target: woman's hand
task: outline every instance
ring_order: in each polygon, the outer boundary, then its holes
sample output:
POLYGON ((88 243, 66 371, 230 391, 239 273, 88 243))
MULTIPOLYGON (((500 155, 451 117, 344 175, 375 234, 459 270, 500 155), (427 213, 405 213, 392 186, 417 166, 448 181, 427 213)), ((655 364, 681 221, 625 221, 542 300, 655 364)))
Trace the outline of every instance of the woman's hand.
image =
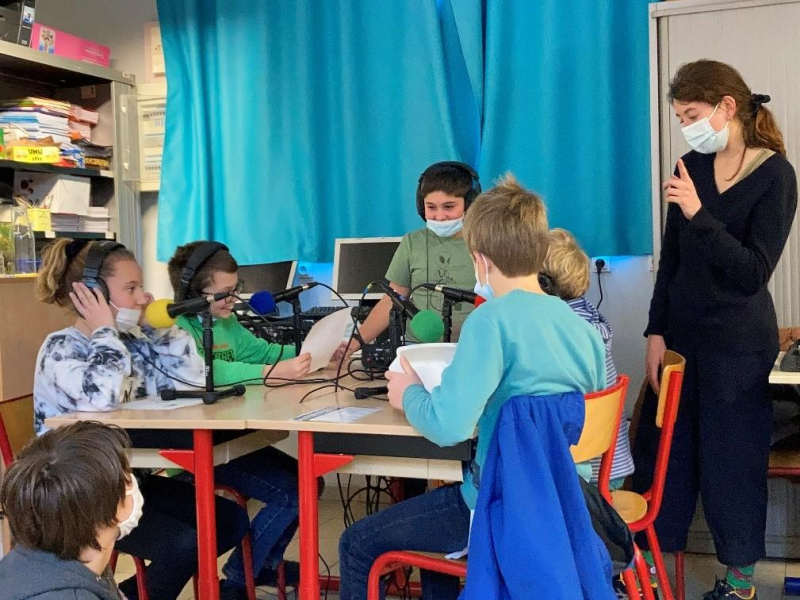
POLYGON ((112 310, 99 288, 90 289, 82 282, 73 282, 73 291, 68 294, 74 306, 89 328, 93 332, 100 328, 105 327, 116 328, 115 319, 112 310))
POLYGON ((657 395, 659 393, 660 385, 660 370, 666 350, 666 346, 663 335, 649 335, 647 339, 646 354, 646 369, 648 381, 657 395))
POLYGON ((403 411, 403 397, 406 389, 411 385, 423 383, 406 358, 401 355, 400 363, 405 373, 398 373, 391 371, 387 371, 385 375, 388 382, 388 395, 391 406, 399 411, 403 411))
POLYGON ((673 175, 668 181, 663 184, 663 188, 666 193, 666 201, 678 205, 686 218, 691 220, 702 206, 701 202, 698 196, 693 182, 682 160, 680 158, 677 163, 679 174, 677 177, 673 175))
MULTIPOLYGON (((273 368, 270 378, 275 378, 291 380, 296 380, 308 374, 310 370, 311 362, 311 357, 310 353, 304 353, 294 358, 280 362, 273 368)), ((265 365, 263 376, 266 376, 272 367, 271 365, 265 365)))

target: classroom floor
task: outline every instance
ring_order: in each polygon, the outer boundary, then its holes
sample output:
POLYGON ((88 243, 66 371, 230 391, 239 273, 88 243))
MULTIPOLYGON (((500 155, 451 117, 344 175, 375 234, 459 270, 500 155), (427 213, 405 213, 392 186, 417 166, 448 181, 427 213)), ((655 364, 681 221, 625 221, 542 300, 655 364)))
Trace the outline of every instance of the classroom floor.
MULTIPOLYGON (((343 511, 339 499, 322 499, 320 503, 320 552, 330 568, 332 575, 338 575, 338 541, 343 528, 343 511)), ((759 562, 756 571, 756 582, 759 600, 779 600, 796 598, 782 595, 784 576, 800 576, 800 561, 783 562, 770 560, 759 562)), ((687 554, 686 559, 687 581, 687 600, 700 600, 703 593, 713 587, 715 575, 721 575, 724 569, 713 556, 694 554, 687 554)), ((118 563, 117 580, 127 579, 134 571, 133 565, 128 556, 121 555, 118 563)), ((297 536, 287 549, 286 558, 290 560, 297 560, 299 555, 297 536)), ((277 597, 273 588, 258 588, 258 599, 272 599, 277 597)), ((178 600, 190 600, 194 597, 192 587, 189 583, 178 600)), ((354 511, 357 518, 364 515, 364 503, 354 503, 354 511)), ((251 515, 257 511, 258 504, 251 502, 251 515)), ((326 566, 320 560, 320 573, 326 573, 326 566)), ((330 593, 327 600, 338 600, 338 595, 330 593)), ((668 556, 667 561, 670 572, 672 574, 672 559, 668 556)), ((220 569, 228 556, 219 558, 220 569)), ((290 600, 296 598, 291 591, 288 595, 290 600)))

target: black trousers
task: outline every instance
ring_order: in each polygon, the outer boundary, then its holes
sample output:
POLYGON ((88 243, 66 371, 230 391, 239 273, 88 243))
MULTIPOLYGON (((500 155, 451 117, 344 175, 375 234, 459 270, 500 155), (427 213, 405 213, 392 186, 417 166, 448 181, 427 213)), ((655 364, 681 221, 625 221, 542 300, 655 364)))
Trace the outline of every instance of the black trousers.
MULTIPOLYGON (((197 570, 197 535, 194 485, 170 478, 153 476, 146 479, 141 488, 144 499, 143 515, 138 525, 129 535, 116 543, 116 550, 152 561, 148 567, 146 576, 148 593, 151 600, 175 600, 197 570)), ((249 522, 246 512, 233 502, 219 497, 215 501, 217 525, 217 555, 223 554, 238 544, 248 530, 249 522)), ((131 577, 119 586, 129 600, 136 600, 138 596, 135 577, 131 577)))
MULTIPOLYGON (((724 349, 700 350, 693 344, 673 343, 670 347, 687 358, 680 405, 675 428, 663 502, 655 526, 662 552, 684 551, 699 493, 720 563, 738 567, 752 564, 765 556, 765 534, 767 503, 767 474, 772 416, 772 406, 768 388, 768 376, 777 354, 771 351, 746 354, 726 353, 724 349)), ((641 493, 649 489, 652 481, 660 432, 655 425, 657 398, 649 388, 642 410, 634 446, 636 472, 633 478, 634 490, 641 493)), ((645 536, 639 536, 636 542, 646 549, 645 536)))

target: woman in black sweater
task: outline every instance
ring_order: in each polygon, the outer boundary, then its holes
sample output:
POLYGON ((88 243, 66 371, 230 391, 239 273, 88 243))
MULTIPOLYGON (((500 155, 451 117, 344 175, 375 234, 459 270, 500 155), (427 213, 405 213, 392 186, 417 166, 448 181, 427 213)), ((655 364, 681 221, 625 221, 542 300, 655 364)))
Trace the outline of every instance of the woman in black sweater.
POLYGON ((727 574, 703 600, 757 598, 752 580, 755 561, 764 557, 767 498, 767 474, 772 409, 768 391, 768 376, 779 351, 776 314, 767 284, 786 243, 798 203, 795 171, 786 158, 782 136, 770 111, 764 105, 770 97, 752 93, 736 69, 717 61, 701 60, 681 66, 670 85, 669 97, 692 151, 679 160, 673 176, 663 186, 669 204, 661 257, 647 326, 647 373, 652 389, 644 404, 634 451, 637 469, 633 485, 638 492, 648 489, 651 482, 659 433, 654 424, 659 365, 668 347, 686 356, 687 363, 662 506, 655 528, 663 552, 684 551, 699 492, 720 562, 728 566, 727 574))

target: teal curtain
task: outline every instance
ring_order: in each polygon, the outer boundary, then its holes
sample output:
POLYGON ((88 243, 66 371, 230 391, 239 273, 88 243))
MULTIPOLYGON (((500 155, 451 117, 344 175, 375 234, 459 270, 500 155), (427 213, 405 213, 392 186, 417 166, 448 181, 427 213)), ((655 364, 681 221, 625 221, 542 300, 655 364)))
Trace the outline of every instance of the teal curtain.
POLYGON ((651 221, 648 47, 648 0, 628 0, 617 2, 592 2, 581 0, 499 0, 486 2, 483 128, 480 173, 494 176, 510 169, 524 184, 540 193, 546 201, 550 225, 572 230, 589 255, 640 255, 652 252, 651 221))
POLYGON ((605 3, 508 0, 158 0, 168 82, 167 125, 159 207, 158 259, 167 261, 176 246, 197 239, 215 239, 228 244, 241 264, 299 260, 330 261, 334 238, 400 235, 422 224, 414 209, 414 195, 419 174, 432 161, 461 160, 478 166, 485 186, 509 168, 526 184, 543 193, 554 224, 572 228, 592 254, 640 254, 650 251, 647 100, 647 15, 645 2, 605 3))

